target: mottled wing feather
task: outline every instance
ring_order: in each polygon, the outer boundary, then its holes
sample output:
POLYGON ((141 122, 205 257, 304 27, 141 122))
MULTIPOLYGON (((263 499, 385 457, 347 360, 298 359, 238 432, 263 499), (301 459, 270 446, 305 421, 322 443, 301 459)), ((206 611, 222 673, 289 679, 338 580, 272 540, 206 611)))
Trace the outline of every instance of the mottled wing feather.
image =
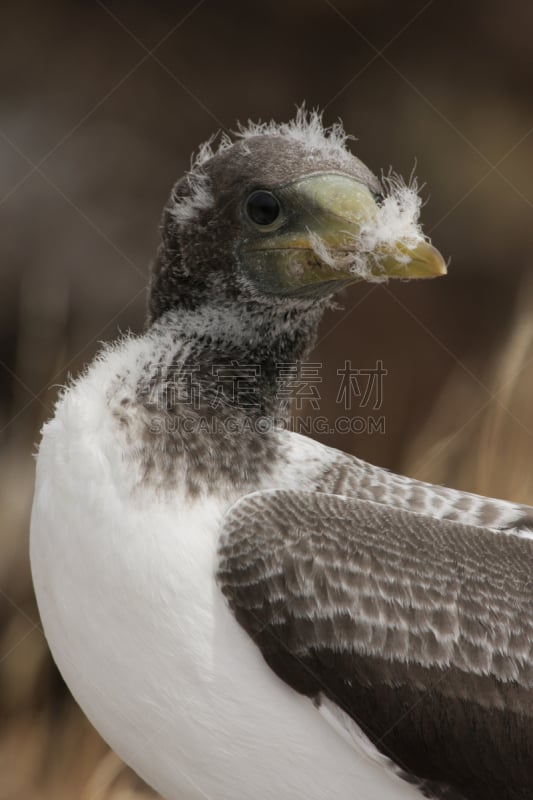
POLYGON ((408 771, 428 781, 446 782, 469 798, 530 798, 533 779, 533 540, 507 532, 496 532, 346 497, 314 492, 271 491, 254 493, 240 500, 227 515, 221 541, 218 581, 238 621, 259 646, 267 663, 296 690, 315 697, 326 694, 355 720, 380 749, 408 771))
POLYGON ((533 538, 533 508, 529 506, 427 483, 394 473, 337 450, 323 446, 322 459, 315 486, 316 491, 324 492, 377 502, 431 516, 494 529, 510 529, 523 532, 533 538))

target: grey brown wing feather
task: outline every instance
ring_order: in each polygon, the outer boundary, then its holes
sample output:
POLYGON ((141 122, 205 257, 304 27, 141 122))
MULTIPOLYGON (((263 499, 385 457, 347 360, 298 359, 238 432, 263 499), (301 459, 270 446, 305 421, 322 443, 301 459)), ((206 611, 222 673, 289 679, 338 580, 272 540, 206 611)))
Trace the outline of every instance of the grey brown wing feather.
POLYGON ((370 502, 314 492, 273 491, 256 493, 240 500, 227 515, 221 541, 218 581, 238 621, 256 642, 268 664, 297 691, 316 697, 326 695, 352 717, 378 746, 404 768, 427 781, 450 785, 468 798, 523 800, 532 796, 533 776, 533 540, 510 533, 496 532, 421 515, 370 502))
POLYGON ((338 450, 323 446, 321 465, 313 488, 317 491, 372 501, 431 516, 494 529, 525 531, 533 534, 533 511, 532 507, 427 483, 393 473, 338 450))

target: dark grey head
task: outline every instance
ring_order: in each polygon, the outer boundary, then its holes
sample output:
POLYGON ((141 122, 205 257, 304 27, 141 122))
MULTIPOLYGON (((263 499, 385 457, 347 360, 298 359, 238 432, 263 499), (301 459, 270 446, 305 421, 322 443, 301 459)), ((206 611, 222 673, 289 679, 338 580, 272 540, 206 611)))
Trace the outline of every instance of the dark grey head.
POLYGON ((319 114, 300 111, 292 123, 253 125, 241 130, 233 140, 225 136, 215 152, 209 144, 202 148, 190 171, 176 183, 163 217, 162 241, 152 273, 148 316, 152 322, 172 308, 193 310, 206 305, 222 305, 236 302, 283 308, 304 308, 322 303, 342 286, 357 280, 382 280, 389 277, 428 277, 445 273, 443 258, 427 243, 418 226, 419 199, 414 189, 390 181, 384 189, 374 174, 346 148, 347 138, 339 125, 324 130, 319 114))

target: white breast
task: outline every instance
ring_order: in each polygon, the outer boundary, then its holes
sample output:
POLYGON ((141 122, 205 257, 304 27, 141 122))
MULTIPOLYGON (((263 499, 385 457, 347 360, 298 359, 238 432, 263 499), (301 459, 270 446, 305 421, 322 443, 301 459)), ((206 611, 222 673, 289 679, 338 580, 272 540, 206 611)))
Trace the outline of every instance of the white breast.
MULTIPOLYGON (((55 419, 46 426, 38 462, 31 535, 32 571, 43 624, 53 655, 72 693, 96 728, 127 763, 168 800, 208 797, 212 800, 395 800, 420 797, 418 792, 395 775, 368 743, 333 727, 308 699, 293 692, 268 669, 257 648, 233 618, 215 584, 217 537, 222 515, 236 498, 230 495, 187 502, 178 492, 164 496, 150 491, 130 492, 126 478, 129 467, 115 445, 117 430, 95 385, 84 386, 85 378, 63 399, 55 419)), ((286 486, 291 476, 279 474, 279 483, 286 486)))

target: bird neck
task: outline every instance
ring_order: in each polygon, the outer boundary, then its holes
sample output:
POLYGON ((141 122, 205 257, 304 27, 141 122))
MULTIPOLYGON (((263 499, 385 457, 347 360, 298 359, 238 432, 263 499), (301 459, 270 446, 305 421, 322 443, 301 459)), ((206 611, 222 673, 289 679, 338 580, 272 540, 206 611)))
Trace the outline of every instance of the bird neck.
POLYGON ((223 307, 203 307, 188 311, 181 308, 168 311, 153 323, 146 336, 150 345, 147 360, 141 365, 136 390, 136 399, 145 430, 143 442, 137 445, 145 476, 161 487, 184 490, 190 496, 213 491, 218 487, 245 490, 256 485, 274 469, 283 441, 281 434, 290 415, 291 396, 290 387, 295 385, 294 372, 307 357, 314 342, 323 307, 316 304, 305 308, 283 311, 257 305, 227 304, 223 307), (289 387, 285 384, 287 369, 292 380, 289 387))
POLYGON ((207 306, 193 311, 181 310, 169 311, 153 325, 152 331, 174 341, 176 347, 168 349, 160 379, 160 387, 168 392, 170 386, 173 390, 173 399, 166 406, 175 413, 196 413, 210 417, 214 415, 231 415, 239 417, 287 419, 290 411, 290 399, 286 386, 287 378, 294 379, 313 347, 324 305, 317 303, 285 309, 257 304, 228 303, 227 305, 214 307, 207 306))

